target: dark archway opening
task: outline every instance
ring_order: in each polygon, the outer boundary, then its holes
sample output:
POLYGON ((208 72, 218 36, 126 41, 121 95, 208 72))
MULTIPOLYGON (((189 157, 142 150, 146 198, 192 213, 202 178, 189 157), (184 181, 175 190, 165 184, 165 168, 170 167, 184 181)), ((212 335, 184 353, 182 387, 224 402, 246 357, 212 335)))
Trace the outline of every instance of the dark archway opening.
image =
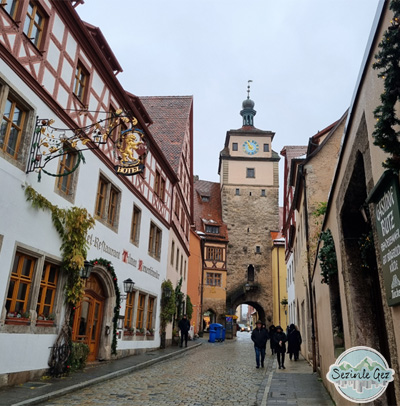
POLYGON ((211 309, 209 309, 203 313, 203 321, 202 319, 203 327, 203 331, 207 332, 209 328, 209 325, 217 322, 217 316, 215 312, 211 309))
MULTIPOLYGON (((350 181, 346 192, 340 217, 344 240, 341 245, 344 252, 344 270, 347 275, 348 283, 347 296, 350 320, 352 341, 351 345, 364 345, 378 350, 390 364, 390 353, 388 345, 388 337, 384 314, 382 298, 375 251, 373 250, 367 265, 363 263, 360 247, 362 241, 368 236, 372 236, 371 219, 365 220, 360 210, 363 206, 367 196, 363 154, 358 152, 350 181)), ((383 397, 376 401, 380 404, 392 404, 395 399, 393 383, 390 383, 386 392, 386 401, 383 397)), ((346 347, 350 347, 350 343, 346 343, 346 347)))

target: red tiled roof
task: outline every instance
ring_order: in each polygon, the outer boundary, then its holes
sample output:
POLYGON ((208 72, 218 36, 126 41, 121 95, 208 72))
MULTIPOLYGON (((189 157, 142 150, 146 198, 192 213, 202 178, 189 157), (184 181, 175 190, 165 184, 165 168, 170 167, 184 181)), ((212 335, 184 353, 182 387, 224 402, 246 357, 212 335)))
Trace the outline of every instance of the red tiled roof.
POLYGON ((199 232, 205 233, 205 225, 213 225, 219 227, 219 234, 207 233, 206 236, 213 239, 222 239, 227 242, 228 238, 228 233, 226 224, 222 220, 222 208, 220 190, 220 184, 218 183, 200 180, 194 182, 194 220, 196 231, 199 232))
POLYGON ((140 98, 146 110, 149 114, 153 122, 150 129, 154 139, 161 149, 173 169, 178 173, 180 160, 185 132, 191 126, 191 111, 193 103, 193 96, 141 96, 140 98))

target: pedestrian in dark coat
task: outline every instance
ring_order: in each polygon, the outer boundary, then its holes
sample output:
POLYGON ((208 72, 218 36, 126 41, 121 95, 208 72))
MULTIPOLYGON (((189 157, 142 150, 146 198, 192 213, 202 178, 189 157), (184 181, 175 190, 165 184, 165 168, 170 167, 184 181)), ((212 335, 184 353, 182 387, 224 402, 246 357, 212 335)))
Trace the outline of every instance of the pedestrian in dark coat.
POLYGON ((188 335, 188 333, 190 329, 190 323, 188 319, 187 320, 187 315, 185 314, 178 324, 178 328, 179 328, 181 332, 181 336, 180 347, 184 346, 183 345, 183 341, 185 338, 185 347, 187 347, 188 335))
POLYGON ((269 335, 270 343, 271 355, 273 355, 275 351, 274 348, 274 344, 273 339, 275 332, 275 326, 272 324, 269 328, 269 335))
POLYGON ((264 368, 265 351, 266 345, 268 338, 268 334, 267 330, 262 328, 262 323, 259 319, 256 323, 256 328, 252 331, 251 338, 254 343, 255 352, 256 358, 256 368, 260 368, 260 357, 261 359, 261 368, 264 368))
POLYGON ((290 327, 289 333, 287 338, 288 340, 288 351, 290 360, 292 360, 292 356, 294 355, 294 360, 297 361, 299 357, 300 345, 301 347, 302 340, 301 335, 297 327, 293 324, 291 324, 290 327))
POLYGON ((276 329, 273 339, 274 343, 275 352, 277 353, 277 357, 279 368, 280 369, 285 369, 284 363, 286 350, 286 344, 287 338, 281 327, 282 326, 277 326, 276 329))
MULTIPOLYGON (((266 330, 267 334, 268 334, 268 338, 269 338, 269 336, 267 328, 265 323, 262 324, 262 329, 266 330)), ((267 338, 267 341, 265 343, 264 349, 266 352, 266 348, 268 339, 267 338)))

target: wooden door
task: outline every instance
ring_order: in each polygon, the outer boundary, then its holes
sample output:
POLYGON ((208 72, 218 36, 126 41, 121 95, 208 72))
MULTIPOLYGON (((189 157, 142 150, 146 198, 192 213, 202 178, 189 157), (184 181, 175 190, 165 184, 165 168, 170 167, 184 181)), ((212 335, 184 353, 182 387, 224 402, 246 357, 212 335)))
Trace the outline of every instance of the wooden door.
POLYGON ((86 285, 85 294, 81 302, 77 307, 74 318, 73 327, 72 340, 75 342, 83 342, 89 346, 89 350, 88 361, 94 361, 97 357, 100 340, 104 300, 104 292, 100 283, 97 277, 93 274, 88 280, 86 285))

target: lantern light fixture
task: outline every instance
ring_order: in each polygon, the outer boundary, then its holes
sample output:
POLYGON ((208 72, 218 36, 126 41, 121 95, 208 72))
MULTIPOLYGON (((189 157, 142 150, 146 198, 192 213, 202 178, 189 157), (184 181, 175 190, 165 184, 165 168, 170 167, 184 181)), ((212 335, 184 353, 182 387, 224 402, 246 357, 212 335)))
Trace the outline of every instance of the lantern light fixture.
POLYGON ((167 299, 169 299, 171 296, 172 292, 169 286, 165 286, 163 290, 164 297, 167 299))
POLYGON ((85 260, 84 262, 84 266, 80 271, 80 275, 81 279, 88 279, 93 268, 93 264, 89 261, 85 260))
POLYGON ((135 283, 132 279, 129 278, 123 281, 124 291, 124 292, 128 294, 132 292, 134 287, 135 283))

